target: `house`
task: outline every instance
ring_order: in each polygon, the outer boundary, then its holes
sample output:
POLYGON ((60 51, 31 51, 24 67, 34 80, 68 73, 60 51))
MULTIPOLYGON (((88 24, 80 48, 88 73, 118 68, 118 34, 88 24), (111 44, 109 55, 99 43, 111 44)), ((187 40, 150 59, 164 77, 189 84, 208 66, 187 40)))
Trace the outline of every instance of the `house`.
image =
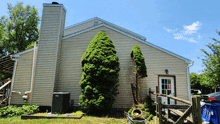
POLYGON ((74 105, 78 106, 81 89, 79 83, 82 74, 81 65, 81 58, 88 46, 90 42, 98 32, 103 31, 107 33, 114 43, 120 63, 119 82, 119 93, 113 106, 115 108, 128 108, 132 105, 133 101, 130 84, 133 80, 133 67, 134 69, 133 61, 130 56, 130 53, 134 45, 139 45, 145 58, 145 62, 147 67, 148 77, 142 78, 140 81, 140 96, 145 97, 148 93, 150 87, 155 92, 155 86, 159 86, 159 92, 164 93, 166 89, 171 90, 172 95, 176 96, 183 99, 189 100, 190 96, 190 92, 189 67, 193 65, 192 61, 174 53, 164 49, 146 41, 145 37, 128 30, 104 20, 96 17, 74 25, 64 28, 65 22, 66 8, 61 4, 54 3, 50 4, 43 4, 43 10, 38 47, 33 48, 10 56, 15 60, 13 74, 11 91, 11 96, 9 99, 9 104, 24 104, 22 97, 27 93, 27 104, 36 104, 40 106, 52 106, 53 92, 70 92, 70 99, 74 101, 74 105))

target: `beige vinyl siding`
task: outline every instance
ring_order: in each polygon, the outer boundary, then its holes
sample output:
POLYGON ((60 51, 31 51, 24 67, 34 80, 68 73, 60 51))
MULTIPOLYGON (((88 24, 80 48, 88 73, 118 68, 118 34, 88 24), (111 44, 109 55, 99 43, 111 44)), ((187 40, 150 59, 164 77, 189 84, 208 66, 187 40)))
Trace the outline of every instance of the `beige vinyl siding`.
POLYGON ((57 91, 66 91, 71 93, 71 99, 75 99, 74 100, 75 105, 78 105, 79 101, 79 96, 81 93, 81 89, 79 83, 82 74, 81 67, 81 58, 88 46, 90 42, 98 32, 102 30, 106 31, 114 43, 117 50, 117 56, 119 57, 120 67, 121 70, 119 74, 119 85, 120 83, 119 90, 120 94, 116 97, 116 101, 114 104, 114 108, 129 108, 132 104, 133 100, 132 99, 131 88, 130 83, 134 82, 134 76, 131 74, 134 69, 133 61, 130 57, 130 53, 134 45, 139 45, 145 58, 145 62, 147 67, 148 77, 141 79, 141 96, 144 97, 148 94, 148 89, 150 86, 154 92, 155 88, 158 84, 158 75, 165 75, 165 69, 168 69, 170 75, 175 75, 176 77, 177 88, 176 89, 177 93, 177 97, 183 98, 184 99, 188 99, 187 90, 187 83, 186 70, 187 64, 182 60, 143 43, 122 34, 106 27, 100 27, 64 40, 62 42, 62 47, 60 68, 58 88, 57 91))
POLYGON ((57 89, 58 80, 59 76, 60 62, 61 56, 62 42, 61 44, 64 33, 64 29, 65 21, 66 12, 64 11, 62 11, 61 20, 60 34, 59 39, 58 52, 57 56, 56 71, 55 80, 54 91, 58 90, 57 89))
POLYGON ((94 22, 98 22, 98 24, 101 24, 102 22, 96 19, 85 23, 82 23, 82 24, 71 27, 64 30, 64 36, 66 36, 80 31, 90 28, 94 26, 94 22))
POLYGON ((13 85, 14 83, 12 91, 18 91, 22 93, 20 94, 16 93, 12 93, 11 102, 11 104, 24 104, 22 97, 23 96, 25 92, 30 90, 31 78, 32 70, 33 54, 33 50, 26 53, 20 55, 17 59, 17 63, 14 80, 13 85))
POLYGON ((44 6, 41 25, 40 36, 38 46, 37 57, 35 74, 33 90, 31 103, 33 104, 37 104, 41 106, 51 106, 52 104, 52 98, 54 90, 54 84, 56 80, 55 76, 59 74, 58 73, 57 69, 59 69, 59 58, 60 56, 58 52, 60 51, 61 47, 60 43, 61 43, 60 39, 61 40, 63 33, 63 29, 65 18, 65 11, 62 6, 44 6))

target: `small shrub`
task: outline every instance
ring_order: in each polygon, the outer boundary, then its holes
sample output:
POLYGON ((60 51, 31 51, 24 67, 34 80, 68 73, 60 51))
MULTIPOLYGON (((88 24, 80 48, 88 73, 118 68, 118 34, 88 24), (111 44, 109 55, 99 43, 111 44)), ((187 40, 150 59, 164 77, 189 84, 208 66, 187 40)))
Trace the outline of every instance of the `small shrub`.
POLYGON ((145 110, 146 112, 150 112, 149 108, 146 108, 145 110))
POLYGON ((144 116, 145 120, 146 119, 150 116, 150 112, 146 112, 146 114, 144 116))
POLYGON ((128 114, 131 114, 132 113, 132 109, 131 108, 128 112, 128 114))
POLYGON ((10 105, 8 106, 7 106, 0 108, 0 118, 7 117, 19 116, 25 114, 31 113, 38 112, 38 110, 39 106, 33 105, 32 106, 28 105, 24 105, 21 107, 19 107, 10 105))
POLYGON ((151 114, 148 118, 148 121, 151 121, 153 119, 154 115, 151 114))
POLYGON ((77 111, 73 114, 76 116, 80 116, 84 113, 81 111, 77 111))
POLYGON ((144 106, 144 108, 148 108, 148 105, 145 101, 144 106))

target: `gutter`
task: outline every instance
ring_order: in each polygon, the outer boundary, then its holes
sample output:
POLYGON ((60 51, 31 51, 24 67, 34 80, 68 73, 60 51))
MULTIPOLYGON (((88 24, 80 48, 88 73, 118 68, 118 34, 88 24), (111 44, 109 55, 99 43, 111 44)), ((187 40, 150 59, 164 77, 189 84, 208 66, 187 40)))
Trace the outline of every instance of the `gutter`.
POLYGON ((191 89, 190 80, 190 76, 189 67, 193 66, 194 62, 192 60, 191 62, 187 67, 187 78, 188 92, 188 98, 190 102, 191 100, 191 89))
MULTIPOLYGON (((10 106, 11 100, 12 92, 16 92, 20 94, 22 93, 17 91, 12 91, 13 89, 14 81, 15 75, 17 64, 17 59, 13 59, 11 59, 15 61, 14 65, 13 74, 11 87, 11 91, 9 97, 9 102, 8 100, 10 106)), ((10 57, 12 58, 12 56, 10 57)))
MULTIPOLYGON (((31 75, 31 85, 30 85, 30 91, 26 91, 24 96, 22 97, 23 99, 28 99, 29 96, 27 94, 31 94, 33 89, 34 75, 35 74, 35 58, 36 58, 36 54, 35 53, 36 53, 36 42, 34 42, 33 61, 32 61, 32 75, 31 75)), ((30 100, 30 104, 31 104, 31 100, 30 100)), ((31 98, 30 98, 31 99, 31 98)))

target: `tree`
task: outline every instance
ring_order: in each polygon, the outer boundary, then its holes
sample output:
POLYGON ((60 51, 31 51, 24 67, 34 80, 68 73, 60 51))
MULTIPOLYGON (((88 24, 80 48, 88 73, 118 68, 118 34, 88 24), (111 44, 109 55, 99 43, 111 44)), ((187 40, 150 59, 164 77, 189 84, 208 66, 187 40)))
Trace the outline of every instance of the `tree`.
MULTIPOLYGON (((212 38, 211 39, 214 40, 214 44, 210 43, 207 45, 206 46, 212 51, 210 52, 206 51, 203 49, 200 50, 205 54, 203 60, 202 58, 203 64, 204 64, 206 68, 205 70, 206 76, 207 76, 206 81, 209 82, 209 86, 212 86, 213 88, 220 85, 220 41, 216 40, 218 39, 212 38)), ((220 31, 216 31, 219 35, 220 35, 220 31)))
POLYGON ((195 73, 191 73, 190 75, 191 89, 200 89, 201 87, 201 83, 200 85, 201 77, 200 79, 201 75, 200 77, 199 75, 195 73))
POLYGON ((211 91, 212 87, 210 87, 207 78, 208 80, 207 75, 205 72, 201 74, 191 73, 190 76, 191 89, 200 89, 198 90, 202 91, 203 95, 205 93, 210 93, 210 89, 211 91))
POLYGON ((4 56, 5 54, 3 51, 4 47, 2 39, 3 39, 4 34, 4 30, 2 25, 0 23, 0 57, 4 56))
POLYGON ((4 19, 4 22, 6 22, 2 24, 6 33, 3 39, 2 40, 5 48, 4 50, 8 52, 13 52, 14 50, 19 51, 24 51, 26 47, 30 44, 35 41, 37 41, 39 33, 38 30, 39 17, 38 16, 37 9, 34 8, 34 6, 27 5, 26 7, 23 7, 23 3, 22 2, 18 2, 15 6, 13 6, 10 4, 8 4, 9 16, 9 18, 4 19))
POLYGON ((100 31, 94 38, 90 43, 86 51, 82 57, 81 59, 82 71, 82 75, 80 83, 79 81, 81 88, 81 94, 79 98, 80 100, 80 106, 85 110, 90 111, 90 113, 97 114, 101 114, 104 112, 108 112, 111 108, 115 100, 115 97, 118 93, 118 72, 120 71, 119 64, 119 59, 116 55, 116 50, 114 45, 107 33, 100 31))
POLYGON ((132 95, 133 95, 134 103, 137 104, 138 104, 139 87, 139 78, 147 77, 147 69, 145 63, 144 57, 139 46, 138 45, 134 45, 130 54, 132 59, 134 60, 135 64, 135 73, 136 83, 131 83, 132 95))

